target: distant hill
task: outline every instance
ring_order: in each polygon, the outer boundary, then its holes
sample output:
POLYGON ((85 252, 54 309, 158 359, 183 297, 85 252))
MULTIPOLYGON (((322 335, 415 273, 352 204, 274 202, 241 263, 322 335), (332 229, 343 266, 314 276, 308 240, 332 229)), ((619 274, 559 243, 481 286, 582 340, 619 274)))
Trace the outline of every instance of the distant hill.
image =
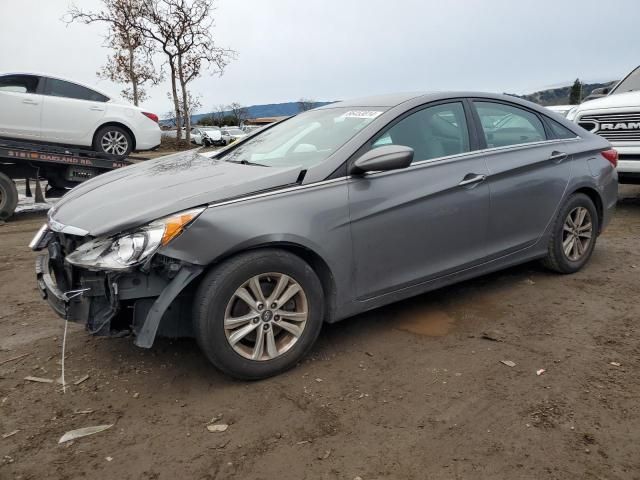
MULTIPOLYGON (((506 94, 516 97, 531 101, 544 106, 559 105, 568 104, 571 85, 555 88, 538 91, 527 95, 506 94)), ((253 118, 289 116, 297 114, 300 110, 298 101, 272 104, 254 105, 247 107, 248 117, 253 118)), ((618 81, 610 81, 612 82, 583 84, 583 98, 587 96, 595 89, 609 86, 614 84, 618 81)), ((192 124, 197 124, 201 118, 212 116, 212 112, 197 114, 192 116, 192 124)), ((334 102, 328 101, 326 102, 315 102, 314 108, 326 105, 334 102)), ((172 119, 166 119, 159 122, 163 125, 169 125, 173 123, 172 119)), ((226 114, 232 113, 230 112, 223 112, 226 114)))
MULTIPOLYGON (((255 105, 247 107, 248 115, 249 118, 275 117, 282 116, 289 116, 297 114, 300 110, 298 102, 288 102, 286 103, 255 105)), ((211 117, 212 111, 207 113, 192 115, 192 123, 198 123, 199 120, 204 117, 211 117)), ((314 108, 332 103, 334 102, 314 102, 314 108)), ((232 113, 230 112, 225 112, 225 114, 232 113)))
MULTIPOLYGON (((569 104, 569 98, 571 85, 563 87, 555 88, 538 91, 530 94, 525 95, 507 94, 520 98, 545 106, 560 105, 564 105, 569 104)), ((610 81, 612 82, 600 83, 584 84, 583 87, 582 94, 583 98, 587 97, 594 89, 606 87, 618 82, 616 81, 610 81)))

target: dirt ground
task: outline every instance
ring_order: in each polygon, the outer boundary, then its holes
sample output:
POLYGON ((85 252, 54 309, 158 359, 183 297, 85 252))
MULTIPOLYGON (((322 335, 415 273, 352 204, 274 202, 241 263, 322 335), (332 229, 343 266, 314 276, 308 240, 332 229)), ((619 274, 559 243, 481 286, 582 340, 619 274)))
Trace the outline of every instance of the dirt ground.
POLYGON ((0 479, 352 479, 640 479, 640 187, 624 187, 615 219, 599 241, 591 262, 582 272, 571 276, 552 275, 535 262, 438 291, 324 328, 320 340, 307 360, 286 374, 265 381, 249 383, 230 380, 208 364, 193 340, 159 341, 151 351, 135 348, 130 338, 108 339, 89 337, 80 327, 70 326, 67 340, 66 379, 73 382, 88 374, 90 378, 62 393, 61 384, 25 382, 27 376, 59 378, 63 324, 40 298, 34 286, 34 255, 25 246, 45 217, 41 214, 24 214, 0 228, 0 479), (68 443, 57 444, 67 430, 112 423, 106 431, 68 443), (227 431, 212 433, 206 428, 211 422, 229 424, 227 431), (515 367, 503 365, 500 360, 513 360, 515 367))

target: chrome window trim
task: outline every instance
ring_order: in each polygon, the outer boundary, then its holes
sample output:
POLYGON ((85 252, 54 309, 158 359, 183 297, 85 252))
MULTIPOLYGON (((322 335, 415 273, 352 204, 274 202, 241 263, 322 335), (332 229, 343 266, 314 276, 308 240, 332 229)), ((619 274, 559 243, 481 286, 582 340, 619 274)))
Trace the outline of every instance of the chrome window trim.
POLYGON ((276 195, 283 194, 316 187, 322 187, 326 185, 344 181, 350 176, 346 176, 333 179, 316 182, 304 185, 298 185, 261 193, 253 194, 236 198, 208 204, 207 208, 211 208, 228 205, 236 203, 258 199, 276 195))
MULTIPOLYGON (((519 150, 523 148, 535 146, 550 145, 581 140, 581 137, 578 136, 570 139, 554 139, 513 145, 502 147, 497 147, 477 150, 431 159, 423 160, 413 163, 408 168, 390 171, 380 171, 368 173, 358 178, 368 178, 394 174, 403 173, 426 165, 457 160, 463 158, 505 151, 519 150)), ((322 187, 331 184, 350 180, 357 177, 350 175, 342 177, 315 182, 309 184, 293 186, 271 191, 243 196, 236 198, 208 204, 207 208, 211 208, 233 204, 241 202, 264 198, 276 195, 289 193, 311 188, 322 187)))
POLYGON ((552 145, 568 142, 573 142, 581 140, 581 136, 569 139, 554 139, 535 142, 531 142, 501 147, 496 147, 465 152, 458 154, 415 162, 405 169, 389 171, 371 172, 363 176, 367 177, 393 174, 412 170, 416 167, 437 163, 443 163, 469 157, 502 152, 515 151, 535 146, 552 145))

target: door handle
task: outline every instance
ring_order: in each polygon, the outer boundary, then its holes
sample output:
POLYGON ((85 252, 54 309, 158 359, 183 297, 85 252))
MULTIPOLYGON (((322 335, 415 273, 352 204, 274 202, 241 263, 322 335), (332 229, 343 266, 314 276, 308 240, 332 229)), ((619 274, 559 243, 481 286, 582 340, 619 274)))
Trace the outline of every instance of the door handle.
POLYGON ((38 105, 38 102, 35 101, 30 99, 24 99, 21 103, 33 105, 38 105))
POLYGON ((458 185, 461 186, 465 186, 474 184, 479 183, 485 180, 486 179, 486 175, 480 174, 476 174, 470 173, 465 176, 462 181, 460 181, 458 185))
POLYGON ((556 163, 560 163, 568 157, 567 153, 557 151, 553 151, 549 159, 550 160, 556 163))
POLYGON ((92 106, 91 108, 90 106, 90 110, 95 111, 101 111, 105 110, 101 107, 96 106, 92 106))

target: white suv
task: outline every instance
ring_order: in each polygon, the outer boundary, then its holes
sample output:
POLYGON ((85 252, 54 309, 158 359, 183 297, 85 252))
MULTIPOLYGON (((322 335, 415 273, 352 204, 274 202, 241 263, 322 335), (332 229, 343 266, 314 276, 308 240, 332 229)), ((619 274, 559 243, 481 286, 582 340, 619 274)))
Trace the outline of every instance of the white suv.
POLYGON ((23 73, 0 74, 0 137, 86 147, 121 158, 127 156, 132 150, 150 150, 160 145, 161 134, 157 116, 142 109, 125 103, 119 103, 102 92, 78 83, 46 75, 23 73))
POLYGON ((582 127, 607 139, 619 153, 617 168, 620 183, 631 183, 640 184, 640 66, 630 73, 609 92, 605 90, 606 96, 585 102, 568 111, 567 118, 577 123, 582 127))

